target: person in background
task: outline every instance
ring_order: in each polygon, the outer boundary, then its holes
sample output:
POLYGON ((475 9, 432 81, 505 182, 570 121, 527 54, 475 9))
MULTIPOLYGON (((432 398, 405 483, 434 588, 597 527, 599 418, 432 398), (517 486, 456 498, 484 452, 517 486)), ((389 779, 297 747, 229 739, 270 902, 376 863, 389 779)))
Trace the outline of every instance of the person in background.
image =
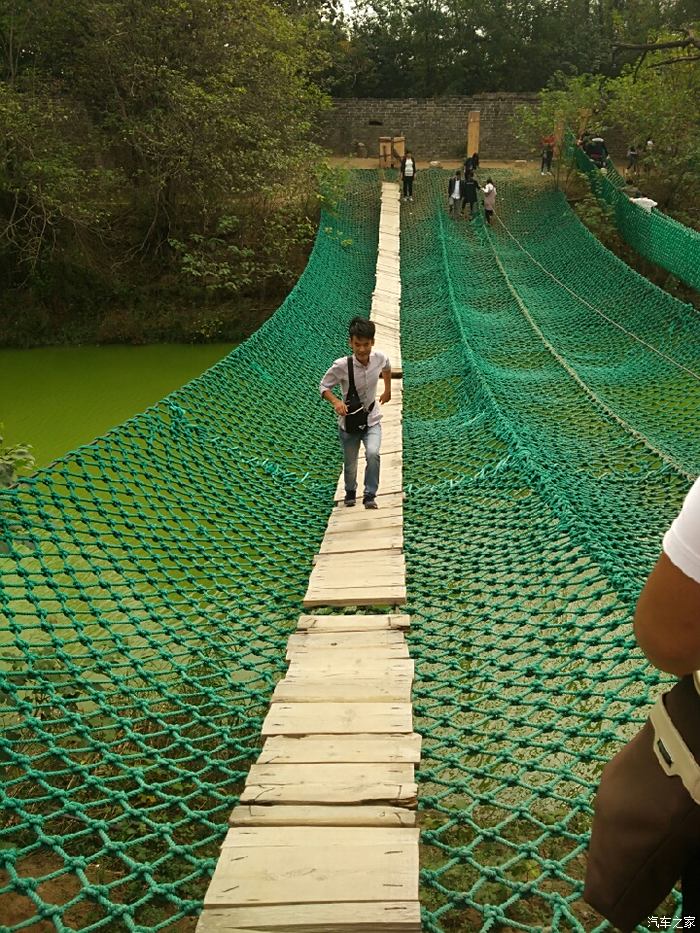
POLYGON ((472 171, 476 172, 478 170, 480 162, 479 153, 475 151, 471 156, 472 164, 472 171))
POLYGON ((405 155, 401 161, 401 175, 403 183, 403 201, 413 201, 413 184, 416 173, 416 164, 412 154, 411 150, 407 150, 405 155))
POLYGON ((473 173, 474 169, 473 160, 473 156, 467 156, 464 162, 464 177, 466 178, 473 173))
POLYGON ((592 162, 600 169, 605 169, 608 157, 608 151, 604 140, 602 136, 596 135, 591 138, 588 142, 584 144, 584 150, 592 162))
POLYGON ((627 173, 636 175, 638 172, 638 150, 636 144, 630 144, 627 151, 627 173))
POLYGON ((477 194, 479 187, 477 181, 471 174, 469 177, 465 178, 462 184, 462 201, 461 210, 463 214, 465 207, 469 203, 470 213, 470 219, 474 217, 477 203, 477 194))
POLYGON ((454 176, 449 179, 448 186, 448 204, 450 216, 454 216, 457 212, 457 209, 461 202, 463 195, 463 184, 460 170, 456 170, 454 176))
POLYGON ((496 200, 497 190, 491 178, 488 178, 485 185, 482 190, 483 194, 484 212, 487 225, 491 225, 491 219, 494 213, 496 200))
POLYGON ((554 151, 552 143, 548 141, 546 141, 543 146, 541 156, 541 175, 552 174, 551 169, 552 162, 554 151))
POLYGON ((645 144, 645 157, 643 161, 643 169, 648 172, 651 167, 652 160, 654 151, 654 143, 652 137, 647 137, 645 144))

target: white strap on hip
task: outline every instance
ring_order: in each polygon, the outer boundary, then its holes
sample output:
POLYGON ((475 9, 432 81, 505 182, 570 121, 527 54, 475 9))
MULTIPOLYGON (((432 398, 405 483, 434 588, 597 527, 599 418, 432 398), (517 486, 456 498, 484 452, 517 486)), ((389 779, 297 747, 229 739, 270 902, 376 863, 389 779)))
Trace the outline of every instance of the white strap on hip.
POLYGON ((657 700, 650 713, 650 720, 654 730, 654 750, 657 758, 662 768, 668 776, 679 776, 685 788, 693 800, 700 806, 700 767, 668 714, 661 695, 657 700))

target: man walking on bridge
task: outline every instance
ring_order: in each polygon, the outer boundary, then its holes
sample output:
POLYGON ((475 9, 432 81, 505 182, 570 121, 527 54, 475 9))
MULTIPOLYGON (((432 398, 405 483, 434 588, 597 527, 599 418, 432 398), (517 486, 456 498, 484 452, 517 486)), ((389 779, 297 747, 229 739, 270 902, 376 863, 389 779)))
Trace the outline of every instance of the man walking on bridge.
POLYGON ((332 404, 338 417, 338 429, 344 456, 345 506, 350 507, 356 504, 357 466, 360 444, 364 443, 366 460, 363 503, 366 509, 377 509, 376 496, 379 484, 381 433, 381 405, 391 400, 391 367, 389 359, 383 352, 374 350, 375 323, 361 317, 354 317, 349 326, 349 343, 353 354, 335 360, 320 382, 320 395, 332 404), (383 379, 384 389, 376 405, 377 387, 380 373, 383 379), (340 400, 332 390, 339 385, 343 394, 340 400))

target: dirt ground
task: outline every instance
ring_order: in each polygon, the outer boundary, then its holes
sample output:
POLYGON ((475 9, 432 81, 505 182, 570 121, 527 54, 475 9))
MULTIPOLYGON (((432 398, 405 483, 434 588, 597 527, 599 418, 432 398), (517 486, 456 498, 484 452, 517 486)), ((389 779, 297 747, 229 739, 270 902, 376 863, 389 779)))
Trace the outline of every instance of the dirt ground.
MULTIPOLYGON (((527 172, 539 167, 539 159, 533 159, 527 160, 492 160, 484 159, 480 161, 479 172, 493 168, 500 168, 519 169, 527 172)), ((333 165, 355 169, 378 169, 380 160, 375 156, 364 158, 336 156, 331 156, 328 161, 333 165)), ((437 161, 436 167, 454 170, 458 168, 462 169, 464 159, 443 159, 437 161)), ((431 162, 417 160, 417 166, 418 170, 431 168, 431 162)))

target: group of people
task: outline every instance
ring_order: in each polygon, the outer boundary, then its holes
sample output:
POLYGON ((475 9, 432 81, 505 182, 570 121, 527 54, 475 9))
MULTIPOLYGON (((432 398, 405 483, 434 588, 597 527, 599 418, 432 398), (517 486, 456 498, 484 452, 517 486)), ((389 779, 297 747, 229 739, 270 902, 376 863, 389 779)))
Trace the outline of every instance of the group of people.
MULTIPOLYGON (((448 207, 451 215, 463 215, 468 204, 470 217, 474 216, 477 209, 479 190, 483 193, 484 212, 486 221, 489 225, 495 210, 496 196, 496 188, 491 178, 488 178, 483 189, 479 184, 474 174, 480 163, 478 151, 465 159, 463 171, 458 169, 448 182, 448 207)), ((413 202, 413 185, 416 174, 416 163, 411 150, 407 150, 401 162, 402 194, 403 201, 413 202)))
POLYGON ((479 190, 483 193, 484 211, 486 221, 489 225, 495 209, 496 189, 491 178, 488 178, 483 189, 479 184, 468 164, 473 164, 473 155, 465 163, 464 178, 461 170, 457 170, 448 183, 448 205, 450 216, 465 215, 465 207, 469 206, 470 219, 475 215, 477 207, 479 190))

